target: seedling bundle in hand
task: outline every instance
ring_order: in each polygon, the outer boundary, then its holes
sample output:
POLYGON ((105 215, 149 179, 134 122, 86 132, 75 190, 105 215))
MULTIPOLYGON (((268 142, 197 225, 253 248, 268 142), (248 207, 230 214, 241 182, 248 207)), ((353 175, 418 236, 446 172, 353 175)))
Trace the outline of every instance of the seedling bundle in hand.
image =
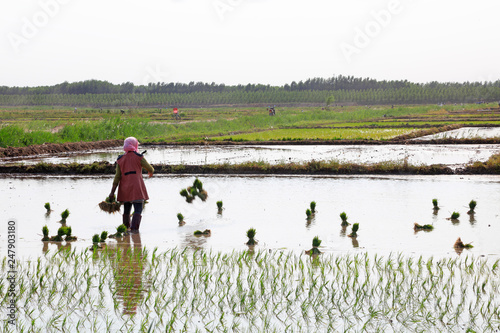
POLYGON ((120 210, 121 204, 122 203, 117 202, 114 197, 112 198, 107 197, 104 201, 100 202, 98 206, 102 210, 109 213, 114 213, 120 210))
POLYGON ((203 185, 201 181, 197 178, 193 181, 193 186, 191 186, 181 190, 180 193, 181 196, 185 197, 187 202, 190 203, 197 197, 199 197, 202 201, 206 200, 208 196, 207 192, 203 189, 203 185))

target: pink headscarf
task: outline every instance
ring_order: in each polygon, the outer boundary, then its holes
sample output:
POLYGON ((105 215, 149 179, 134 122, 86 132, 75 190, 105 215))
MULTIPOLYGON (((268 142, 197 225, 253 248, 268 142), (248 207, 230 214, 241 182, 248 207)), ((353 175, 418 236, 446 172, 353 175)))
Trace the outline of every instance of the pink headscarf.
POLYGON ((124 151, 128 152, 130 151, 137 152, 138 150, 138 144, 139 144, 138 140, 134 137, 129 137, 125 139, 124 144, 124 148, 123 146, 124 151))

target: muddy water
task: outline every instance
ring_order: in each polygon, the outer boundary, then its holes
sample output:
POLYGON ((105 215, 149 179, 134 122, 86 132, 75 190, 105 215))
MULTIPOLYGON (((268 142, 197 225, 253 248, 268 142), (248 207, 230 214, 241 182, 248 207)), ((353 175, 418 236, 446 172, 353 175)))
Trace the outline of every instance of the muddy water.
MULTIPOLYGON (((180 190, 192 184, 194 176, 156 176, 145 181, 151 198, 144 211, 140 236, 142 245, 161 249, 186 246, 225 251, 246 249, 246 230, 252 227, 257 230, 258 249, 285 249, 300 251, 309 249, 314 235, 323 240, 321 250, 325 252, 368 251, 374 253, 402 252, 407 254, 457 256, 452 246, 459 236, 466 243, 472 242, 474 248, 463 252, 478 255, 500 255, 500 243, 497 238, 500 233, 500 176, 366 177, 243 177, 213 176, 200 178, 210 197, 204 202, 197 199, 190 205, 179 194, 180 190), (344 211, 348 214, 348 222, 360 224, 357 239, 346 237, 351 229, 341 230, 339 214, 344 211), (435 225, 434 231, 414 233, 413 222, 435 225), (317 202, 317 214, 310 222, 306 220, 305 211, 313 200, 317 202), (475 216, 466 214, 471 198, 478 202, 475 216), (212 237, 194 237, 193 231, 211 229, 212 237), (432 198, 438 198, 441 209, 435 214, 432 208, 432 198), (179 227, 176 216, 180 211, 185 217, 186 225, 179 227), (455 223, 447 219, 454 210, 462 215, 455 223), (217 200, 222 200, 225 208, 221 215, 217 214, 217 200)), ((60 214, 66 207, 70 212, 68 223, 79 240, 69 245, 74 250, 91 246, 91 236, 104 230, 111 232, 121 223, 121 214, 110 215, 99 210, 97 204, 107 196, 111 187, 112 177, 48 177, 28 178, 0 178, 2 193, 1 214, 5 220, 13 217, 18 223, 18 250, 20 255, 38 257, 45 249, 56 250, 57 244, 44 245, 40 240, 42 225, 48 225, 51 235, 55 235, 59 226, 60 214), (44 202, 50 202, 53 210, 49 216, 45 216, 44 202)), ((0 253, 6 253, 6 226, 0 234, 0 253)), ((114 244, 116 240, 108 240, 108 244, 114 244)))
MULTIPOLYGON (((287 145, 277 146, 196 146, 155 147, 142 146, 140 150, 147 150, 145 157, 150 163, 159 164, 184 164, 197 165, 223 163, 239 163, 251 161, 263 161, 273 164, 286 162, 301 162, 314 160, 334 160, 359 164, 385 162, 386 161, 401 162, 405 160, 414 165, 444 164, 453 168, 460 167, 473 161, 486 161, 493 153, 500 153, 500 145, 486 144, 488 145, 381 145, 373 146, 369 145, 333 146, 320 145, 314 146, 287 145)), ((40 162, 61 163, 91 163, 95 161, 103 161, 114 162, 118 155, 122 153, 121 148, 83 153, 77 153, 52 156, 39 156, 31 158, 3 159, 0 163, 4 164, 19 163, 31 164, 40 162)))

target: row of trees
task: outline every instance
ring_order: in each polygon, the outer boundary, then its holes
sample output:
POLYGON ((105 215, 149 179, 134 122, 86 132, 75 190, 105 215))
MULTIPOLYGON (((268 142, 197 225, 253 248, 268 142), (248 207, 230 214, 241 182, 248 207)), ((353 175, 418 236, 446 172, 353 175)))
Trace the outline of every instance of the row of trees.
POLYGON ((215 93, 250 92, 265 92, 298 91, 339 91, 343 90, 354 91, 382 90, 417 89, 424 91, 429 89, 446 90, 454 89, 459 92, 465 89, 480 89, 489 90, 495 88, 500 88, 500 80, 493 82, 482 82, 446 83, 433 82, 422 84, 399 80, 383 81, 367 78, 358 78, 351 76, 338 75, 330 78, 315 78, 283 85, 284 86, 274 86, 258 84, 237 85, 229 86, 222 84, 197 82, 183 83, 168 83, 162 82, 145 85, 135 85, 131 82, 119 84, 114 84, 107 81, 91 80, 71 83, 65 82, 51 86, 29 87, 14 87, 0 86, 0 95, 29 95, 52 94, 158 94, 187 94, 204 92, 215 93))
POLYGON ((440 103, 472 103, 480 101, 500 101, 500 87, 480 85, 458 85, 440 86, 433 88, 428 86, 410 85, 406 87, 387 89, 375 89, 355 90, 343 89, 334 91, 326 90, 294 90, 276 89, 252 91, 242 90, 214 92, 169 93, 103 93, 70 94, 66 93, 38 94, 0 94, 0 104, 5 106, 38 105, 84 106, 100 108, 107 107, 178 107, 247 104, 255 104, 276 105, 305 103, 334 105, 350 103, 365 104, 417 104, 440 103))

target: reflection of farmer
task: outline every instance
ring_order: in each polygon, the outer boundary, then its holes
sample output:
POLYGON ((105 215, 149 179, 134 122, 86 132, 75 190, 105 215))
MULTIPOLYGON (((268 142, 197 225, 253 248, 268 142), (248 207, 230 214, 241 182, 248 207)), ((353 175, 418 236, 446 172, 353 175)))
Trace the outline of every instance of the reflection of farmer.
POLYGON ((122 242, 118 240, 119 249, 116 251, 121 251, 122 255, 118 259, 114 260, 113 267, 113 274, 115 281, 116 289, 116 296, 123 301, 123 314, 130 315, 136 314, 138 305, 139 305, 143 297, 143 277, 142 248, 140 234, 132 234, 124 237, 122 242), (133 248, 131 242, 133 240, 133 248))
POLYGON ((147 169, 150 178, 153 175, 154 169, 138 151, 138 143, 137 139, 133 137, 125 138, 124 147, 125 154, 118 157, 116 164, 116 172, 111 191, 109 195, 110 199, 114 199, 114 192, 118 186, 118 192, 117 201, 124 202, 123 224, 133 232, 138 232, 142 216, 143 202, 149 198, 142 176, 142 168, 147 169), (134 207, 134 213, 131 223, 130 219, 130 215, 132 204, 134 207))

